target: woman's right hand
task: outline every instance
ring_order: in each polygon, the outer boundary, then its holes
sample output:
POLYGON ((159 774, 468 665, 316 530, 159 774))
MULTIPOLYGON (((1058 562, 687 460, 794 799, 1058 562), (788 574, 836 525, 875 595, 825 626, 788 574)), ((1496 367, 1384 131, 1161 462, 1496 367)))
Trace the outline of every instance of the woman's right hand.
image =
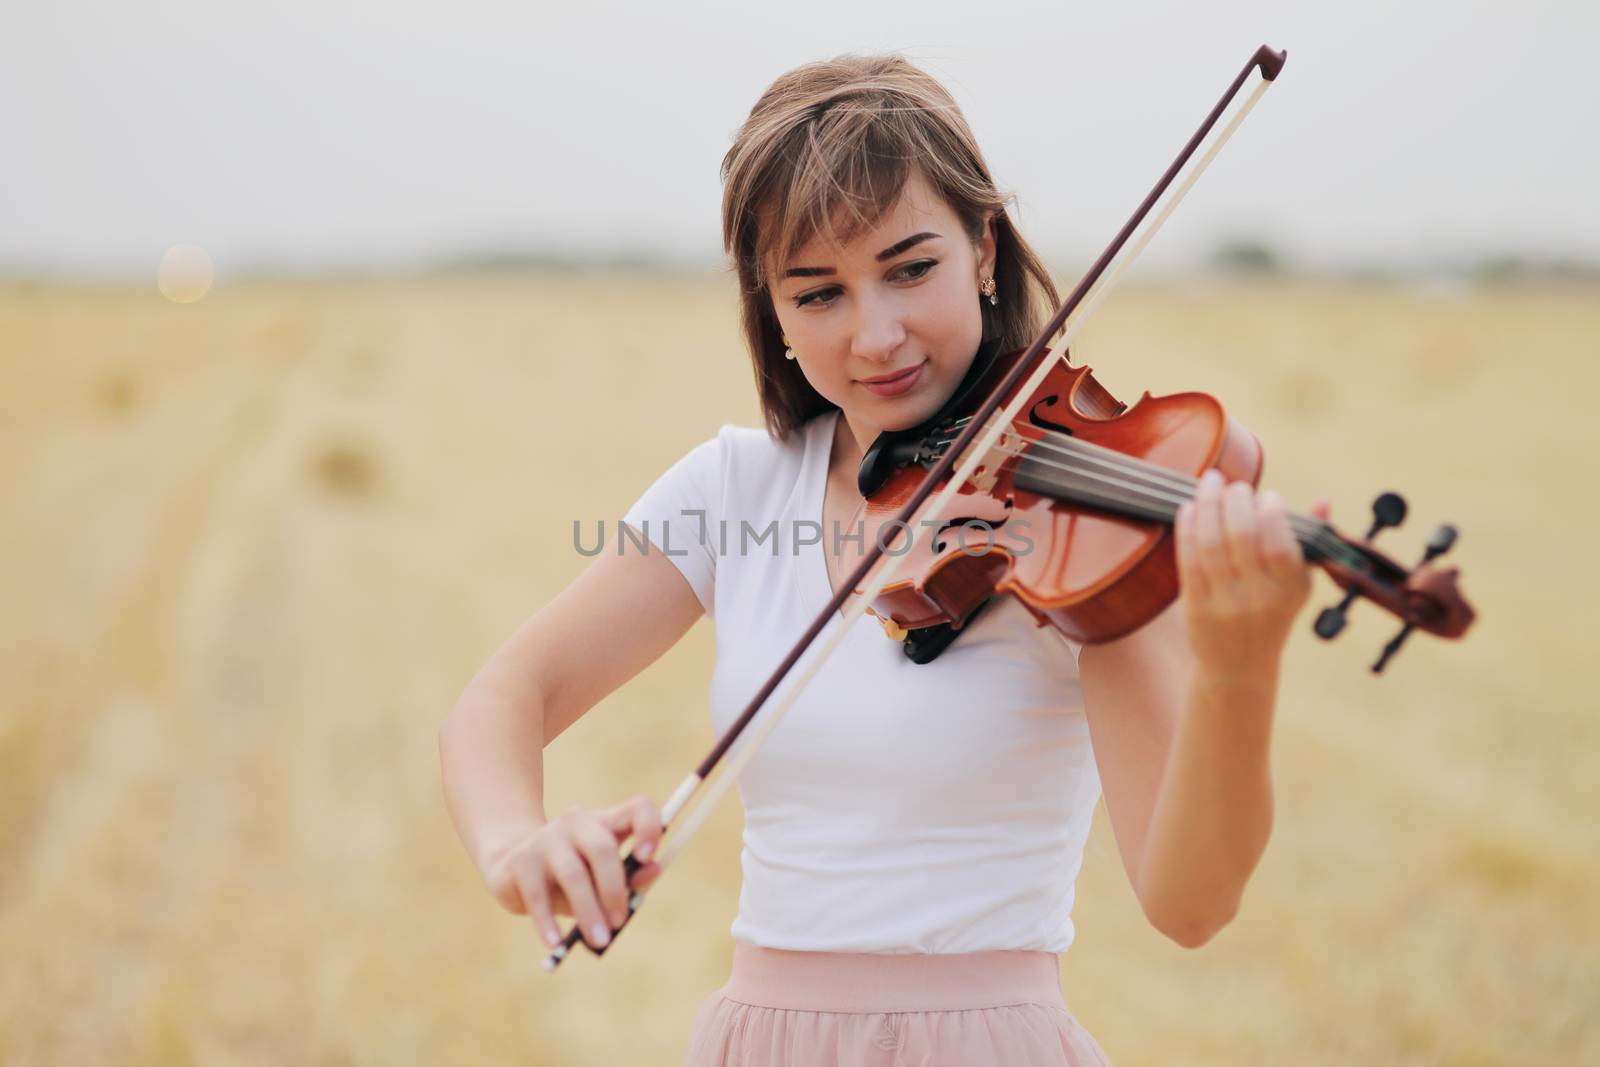
POLYGON ((637 797, 605 809, 572 808, 500 850, 486 868, 484 879, 491 893, 509 912, 530 915, 548 946, 555 947, 563 939, 555 920, 557 914, 572 914, 590 947, 600 948, 610 941, 611 932, 626 921, 630 891, 647 888, 661 872, 657 863, 650 862, 662 834, 660 811, 649 798, 637 797), (643 865, 634 874, 631 887, 626 879, 619 844, 631 836, 635 853, 643 865))

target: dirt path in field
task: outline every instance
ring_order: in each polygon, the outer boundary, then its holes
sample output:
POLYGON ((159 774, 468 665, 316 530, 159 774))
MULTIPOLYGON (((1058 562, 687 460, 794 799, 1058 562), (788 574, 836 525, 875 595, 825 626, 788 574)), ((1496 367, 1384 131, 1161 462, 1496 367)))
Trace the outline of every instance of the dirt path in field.
POLYGON ((144 500, 153 533, 105 610, 103 629, 80 660, 65 665, 72 685, 61 688, 49 753, 36 751, 31 787, 9 829, 0 895, 0 943, 9 962, 0 981, 0 1004, 59 1003, 52 1049, 76 1062, 108 1062, 162 1035, 124 1031, 131 1021, 162 1017, 149 1009, 176 954, 207 949, 194 941, 224 897, 251 881, 250 841, 264 796, 283 787, 276 768, 263 758, 295 681, 275 654, 294 645, 290 610, 306 574, 284 512, 293 505, 294 400, 307 392, 312 363, 294 359, 232 365, 233 374, 197 374, 181 406, 217 416, 188 423, 192 436, 149 458, 184 470, 165 498, 144 500), (30 942, 21 926, 62 919, 56 940, 30 942))

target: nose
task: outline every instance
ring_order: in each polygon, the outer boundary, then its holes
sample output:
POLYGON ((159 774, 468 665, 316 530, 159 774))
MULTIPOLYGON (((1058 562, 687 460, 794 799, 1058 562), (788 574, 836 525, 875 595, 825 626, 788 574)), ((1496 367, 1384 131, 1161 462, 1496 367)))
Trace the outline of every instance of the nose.
POLYGON ((894 303, 865 297, 857 302, 858 313, 851 340, 851 352, 853 356, 879 363, 889 362, 907 337, 894 303))

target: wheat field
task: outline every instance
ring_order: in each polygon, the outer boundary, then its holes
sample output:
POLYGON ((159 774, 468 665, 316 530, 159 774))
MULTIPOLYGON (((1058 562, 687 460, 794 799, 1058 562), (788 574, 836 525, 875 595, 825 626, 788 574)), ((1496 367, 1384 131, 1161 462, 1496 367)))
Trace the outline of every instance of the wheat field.
MULTIPOLYGON (((0 471, 4 474, 0 740, 0 1064, 32 1065, 677 1064, 696 1005, 725 978, 738 885, 738 806, 722 809, 603 961, 584 954, 550 977, 531 923, 504 913, 485 893, 448 823, 439 784, 435 731, 467 681, 508 634, 580 570, 571 523, 618 517, 658 473, 724 422, 760 425, 727 278, 717 274, 534 272, 236 284, 182 307, 145 288, 0 285, 0 471)), ((1600 803, 1590 563, 1600 431, 1587 406, 1600 381, 1600 295, 1591 289, 1432 289, 1263 283, 1126 289, 1093 320, 1076 352, 1119 397, 1197 388, 1216 393, 1267 444, 1267 478, 1298 509, 1327 494, 1341 526, 1358 534, 1378 490, 1406 493, 1413 516, 1380 543, 1410 562, 1437 521, 1461 527, 1455 558, 1481 619, 1462 643, 1416 638, 1381 679, 1366 668, 1395 626, 1369 606, 1328 646, 1301 627, 1289 651, 1276 737, 1277 828, 1237 921, 1198 952, 1169 944, 1142 919, 1100 812, 1080 887, 1077 942, 1062 961, 1067 1003, 1119 1064, 1555 1064, 1600 1062, 1600 803)), ((667 793, 711 741, 704 706, 713 643, 704 621, 669 655, 598 707, 547 752, 549 807, 667 793)))

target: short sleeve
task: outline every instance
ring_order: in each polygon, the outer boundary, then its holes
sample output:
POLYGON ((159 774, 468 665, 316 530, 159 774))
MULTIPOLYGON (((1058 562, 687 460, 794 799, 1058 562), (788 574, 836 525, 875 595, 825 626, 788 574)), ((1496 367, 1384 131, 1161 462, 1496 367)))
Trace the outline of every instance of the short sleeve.
POLYGON ((1065 647, 1071 655, 1075 670, 1080 662, 1081 652, 1084 645, 1068 637, 1051 624, 1045 624, 1042 629, 1049 630, 1065 647))
POLYGON ((715 540, 708 532, 717 529, 722 512, 724 432, 696 446, 661 475, 626 512, 622 520, 630 530, 618 530, 620 552, 647 552, 647 545, 667 556, 687 581, 709 617, 713 616, 716 563, 715 540))

